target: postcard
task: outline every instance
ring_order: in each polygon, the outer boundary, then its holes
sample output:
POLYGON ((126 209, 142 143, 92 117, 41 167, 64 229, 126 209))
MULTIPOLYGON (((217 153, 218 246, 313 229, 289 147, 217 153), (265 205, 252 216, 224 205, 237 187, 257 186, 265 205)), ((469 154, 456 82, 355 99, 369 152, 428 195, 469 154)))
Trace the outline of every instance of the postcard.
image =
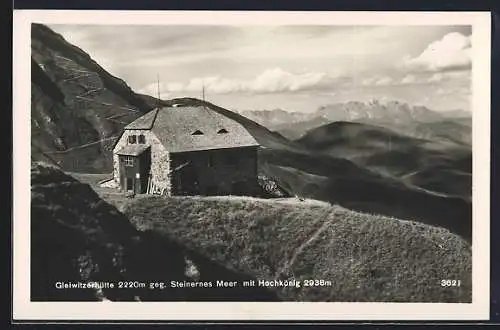
POLYGON ((13 320, 130 320, 245 320, 485 320, 489 318, 490 15, 486 12, 350 12, 126 11, 14 10, 13 119, 14 130, 13 291, 13 320))

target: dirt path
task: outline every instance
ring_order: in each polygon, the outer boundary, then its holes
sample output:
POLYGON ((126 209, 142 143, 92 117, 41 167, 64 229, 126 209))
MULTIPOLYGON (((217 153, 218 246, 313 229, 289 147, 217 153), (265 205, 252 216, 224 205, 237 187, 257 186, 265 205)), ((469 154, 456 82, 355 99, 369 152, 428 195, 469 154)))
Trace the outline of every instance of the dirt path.
POLYGON ((276 273, 275 278, 279 278, 281 274, 286 273, 293 265, 298 257, 307 246, 317 239, 322 232, 327 229, 329 225, 333 222, 334 216, 333 218, 330 216, 335 214, 336 210, 331 211, 333 212, 327 214, 328 217, 320 227, 306 240, 295 250, 291 258, 286 262, 284 264, 278 272, 276 273))

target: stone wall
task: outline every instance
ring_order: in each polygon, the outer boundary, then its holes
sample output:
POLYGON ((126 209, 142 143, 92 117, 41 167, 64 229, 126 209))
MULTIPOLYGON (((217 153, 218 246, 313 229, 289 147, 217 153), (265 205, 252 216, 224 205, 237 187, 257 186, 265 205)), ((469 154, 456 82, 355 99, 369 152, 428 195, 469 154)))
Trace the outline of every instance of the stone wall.
POLYGON ((158 139, 150 130, 125 130, 113 151, 113 179, 119 186, 120 178, 119 156, 115 153, 128 144, 128 136, 133 135, 138 135, 143 134, 146 140, 145 143, 151 147, 151 168, 152 182, 159 191, 164 190, 164 194, 169 195, 171 190, 170 177, 170 156, 158 139))
POLYGON ((185 167, 172 173, 172 181, 174 186, 172 190, 173 194, 223 195, 237 194, 246 195, 254 195, 258 187, 257 174, 257 152, 255 147, 248 147, 246 148, 237 148, 219 149, 179 153, 172 154, 172 168, 176 168, 184 163, 189 162, 191 168, 185 167), (186 186, 186 178, 181 176, 188 170, 190 171, 188 178, 192 176, 196 177, 196 187, 190 186, 186 186))

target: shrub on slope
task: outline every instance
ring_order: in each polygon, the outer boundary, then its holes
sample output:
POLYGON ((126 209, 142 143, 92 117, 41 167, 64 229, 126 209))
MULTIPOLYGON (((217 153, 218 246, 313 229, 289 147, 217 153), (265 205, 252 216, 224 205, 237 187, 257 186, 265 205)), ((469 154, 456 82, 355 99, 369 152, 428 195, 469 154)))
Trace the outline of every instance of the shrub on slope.
POLYGON ((315 301, 390 301, 413 302, 471 302, 471 248, 467 242, 446 230, 408 221, 353 212, 338 206, 307 205, 299 202, 295 205, 256 199, 230 198, 226 200, 195 197, 149 197, 128 203, 123 211, 138 228, 158 232, 232 269, 253 274, 257 279, 266 280, 294 278, 298 280, 314 279, 330 281, 332 285, 323 287, 275 288, 280 297, 286 300, 315 301), (440 286, 441 279, 461 279, 461 287, 445 288, 440 286))

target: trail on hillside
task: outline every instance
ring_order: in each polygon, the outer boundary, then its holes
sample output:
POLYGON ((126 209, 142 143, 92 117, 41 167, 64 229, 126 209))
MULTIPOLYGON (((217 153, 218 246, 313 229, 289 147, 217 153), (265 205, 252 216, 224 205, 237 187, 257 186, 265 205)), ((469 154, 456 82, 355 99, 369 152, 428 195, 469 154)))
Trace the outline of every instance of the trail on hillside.
POLYGON ((298 281, 313 280, 328 280, 327 285, 312 287, 272 287, 282 300, 293 301, 464 302, 471 302, 471 247, 467 241, 445 229, 431 226, 416 222, 351 211, 336 205, 326 206, 276 202, 265 200, 237 198, 169 197, 158 196, 126 201, 122 210, 136 228, 145 228, 177 242, 228 268, 249 273, 259 279, 294 279, 298 281), (434 285, 442 278, 463 278, 460 291, 434 285))
MULTIPOLYGON (((284 263, 280 270, 276 272, 275 279, 280 278, 282 274, 286 274, 288 270, 292 267, 298 257, 306 247, 319 237, 320 234, 332 223, 333 219, 327 218, 324 222, 322 226, 315 231, 312 235, 299 246, 296 249, 289 260, 284 263)), ((335 215, 335 210, 331 212, 335 215)))

